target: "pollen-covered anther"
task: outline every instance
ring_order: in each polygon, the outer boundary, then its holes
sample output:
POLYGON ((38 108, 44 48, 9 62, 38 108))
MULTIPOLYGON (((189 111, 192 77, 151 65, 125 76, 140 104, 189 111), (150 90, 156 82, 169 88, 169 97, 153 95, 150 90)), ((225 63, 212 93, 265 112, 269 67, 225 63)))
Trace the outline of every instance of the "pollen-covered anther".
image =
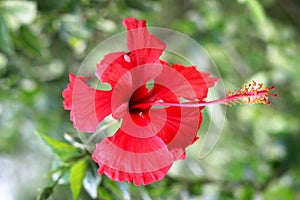
POLYGON ((240 104, 244 103, 251 104, 270 104, 269 100, 269 96, 270 97, 276 98, 278 96, 276 94, 272 94, 268 92, 274 90, 274 86, 268 87, 270 88, 267 87, 263 89, 263 85, 264 84, 253 81, 251 83, 247 83, 244 87, 234 91, 234 94, 230 91, 228 91, 227 101, 226 105, 230 105, 228 106, 234 105, 238 103, 240 104))

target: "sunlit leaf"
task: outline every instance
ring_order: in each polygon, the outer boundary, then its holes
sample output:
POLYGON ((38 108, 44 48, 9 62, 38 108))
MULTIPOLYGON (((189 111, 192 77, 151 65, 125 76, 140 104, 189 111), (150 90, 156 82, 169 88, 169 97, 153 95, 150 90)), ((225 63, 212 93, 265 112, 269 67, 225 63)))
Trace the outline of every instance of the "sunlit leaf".
POLYGON ((245 0, 240 2, 242 2, 242 3, 246 2, 250 11, 252 20, 254 22, 258 29, 264 39, 270 39, 270 38, 274 33, 274 28, 271 21, 269 21, 266 15, 263 7, 259 1, 255 0, 245 0))
POLYGON ((79 149, 69 144, 52 138, 42 133, 36 132, 40 137, 44 143, 50 150, 53 154, 57 156, 61 161, 65 161, 70 158, 78 154, 79 153, 79 149))
POLYGON ((25 24, 30 24, 35 19, 37 11, 36 3, 32 1, 7 1, 9 0, 0 2, 0 7, 2 7, 6 15, 8 21, 11 28, 18 28, 20 25, 25 24))
POLYGON ((110 192, 105 189, 106 188, 99 187, 98 190, 98 195, 100 199, 113 200, 113 198, 110 193, 110 192))
POLYGON ((78 200, 79 198, 80 192, 82 187, 83 181, 85 174, 87 166, 87 160, 85 159, 81 159, 71 167, 70 176, 70 184, 74 200, 78 200))
POLYGON ((256 23, 265 24, 267 20, 266 17, 265 13, 262 6, 261 5, 257 0, 249 0, 247 1, 249 6, 249 7, 251 10, 252 15, 254 19, 254 20, 256 23))
POLYGON ((265 192, 263 196, 263 199, 268 200, 278 199, 291 200, 295 199, 295 196, 293 194, 292 188, 288 186, 288 183, 285 184, 287 185, 280 184, 282 183, 278 183, 276 184, 272 184, 265 192))

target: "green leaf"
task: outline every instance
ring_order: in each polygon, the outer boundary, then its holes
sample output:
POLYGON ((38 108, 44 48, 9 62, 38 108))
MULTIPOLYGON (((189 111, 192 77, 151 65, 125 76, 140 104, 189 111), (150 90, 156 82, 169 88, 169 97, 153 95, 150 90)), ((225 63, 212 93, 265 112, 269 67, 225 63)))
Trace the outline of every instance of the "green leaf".
POLYGON ((5 74, 7 70, 7 66, 6 66, 8 62, 8 60, 6 56, 4 54, 0 53, 0 77, 5 74))
POLYGON ((110 179, 105 176, 102 176, 101 184, 99 185, 98 190, 98 198, 101 199, 108 199, 106 200, 115 199, 126 199, 123 195, 122 191, 120 190, 123 190, 119 188, 117 184, 119 183, 110 179))
POLYGON ((98 190, 98 196, 100 199, 113 200, 113 198, 111 194, 110 195, 110 191, 109 193, 105 188, 99 187, 98 190))
POLYGON ((263 198, 263 199, 268 200, 279 199, 290 200, 295 199, 295 196, 293 195, 293 191, 289 184, 285 185, 284 185, 280 183, 274 183, 266 190, 268 191, 264 191, 263 198))
POLYGON ((39 10, 43 11, 46 12, 44 11, 49 11, 53 10, 57 11, 69 1, 67 0, 53 0, 49 1, 41 0, 34 0, 37 2, 39 10))
POLYGON ((255 24, 257 28, 260 32, 262 34, 263 38, 267 39, 274 35, 274 28, 271 21, 269 20, 268 19, 265 12, 263 7, 259 1, 255 0, 246 0, 242 1, 239 2, 243 3, 247 3, 247 5, 250 11, 252 20, 255 24))
POLYGON ((246 187, 241 187, 238 189, 237 190, 235 196, 237 199, 241 199, 248 200, 253 199, 255 193, 255 189, 251 186, 244 186, 246 187))
POLYGON ((53 187, 51 186, 44 188, 37 198, 37 200, 45 200, 47 199, 52 195, 53 191, 53 187))
POLYGON ((78 200, 79 198, 80 192, 82 187, 83 181, 87 166, 87 160, 85 159, 81 159, 71 167, 70 176, 70 184, 74 200, 78 200))
POLYGON ((135 9, 141 11, 146 12, 154 10, 150 7, 151 6, 146 5, 146 1, 138 0, 125 0, 125 2, 127 6, 135 9))
POLYGON ((14 39, 16 42, 16 46, 23 50, 23 52, 30 56, 35 57, 41 57, 43 51, 40 50, 44 48, 44 46, 38 35, 33 33, 30 29, 24 26, 22 27, 21 27, 15 39, 14 39))
POLYGON ((248 5, 250 10, 252 14, 253 20, 255 23, 264 24, 268 23, 267 22, 267 19, 263 8, 261 4, 258 1, 254 0, 248 0, 248 5))
POLYGON ((117 182, 109 179, 104 179, 106 180, 102 182, 105 184, 103 184, 106 189, 106 190, 110 191, 110 195, 114 197, 113 199, 123 199, 123 195, 119 188, 118 189, 117 182))
POLYGON ((40 137, 48 148, 50 149, 52 153, 58 157, 61 161, 65 161, 69 159, 74 156, 79 154, 79 149, 69 144, 52 138, 42 133, 36 132, 40 137))
POLYGON ((5 53, 10 54, 13 52, 13 45, 7 25, 5 20, 3 16, 0 15, 0 36, 1 34, 0 41, 0 50, 4 51, 5 53))

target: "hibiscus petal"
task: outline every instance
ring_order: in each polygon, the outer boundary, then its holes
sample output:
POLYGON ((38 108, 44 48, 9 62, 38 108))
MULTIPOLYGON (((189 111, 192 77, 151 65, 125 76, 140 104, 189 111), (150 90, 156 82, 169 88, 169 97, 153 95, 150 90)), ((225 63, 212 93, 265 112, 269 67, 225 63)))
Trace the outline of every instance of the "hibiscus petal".
POLYGON ((187 67, 177 64, 170 67, 166 65, 167 63, 163 61, 163 70, 159 77, 155 78, 155 83, 166 86, 178 97, 182 97, 189 100, 201 100, 207 96, 208 88, 213 86, 218 80, 218 78, 210 78, 208 73, 202 73, 198 71, 195 67, 187 67))
POLYGON ((64 98, 63 104, 65 109, 70 111, 70 118, 73 122, 76 129, 80 131, 87 132, 94 132, 97 127, 99 122, 102 121, 105 117, 111 113, 111 108, 110 104, 111 92, 109 91, 104 91, 96 90, 90 87, 85 81, 85 77, 77 77, 71 73, 69 75, 70 82, 67 87, 62 94, 64 98))
POLYGON ((118 52, 114 53, 111 53, 105 56, 103 60, 98 64, 97 63, 96 75, 100 81, 108 83, 113 87, 115 86, 118 81, 128 70, 132 68, 132 64, 130 61, 130 56, 124 52, 118 52))
POLYGON ((165 44, 161 41, 155 36, 149 33, 146 27, 146 21, 144 20, 138 20, 135 18, 127 18, 123 20, 123 24, 127 29, 127 44, 128 48, 132 54, 133 56, 133 60, 134 66, 137 66, 148 63, 154 63, 159 61, 159 58, 165 48, 165 44))
POLYGON ((104 165, 102 163, 98 162, 99 167, 98 171, 99 175, 106 174, 109 178, 113 180, 122 182, 124 181, 133 182, 136 186, 143 185, 147 185, 160 180, 164 178, 169 170, 171 166, 171 165, 152 172, 138 173, 130 173, 117 170, 104 165))
POLYGON ((106 138, 96 145, 96 149, 93 153, 92 157, 99 166, 98 172, 100 175, 105 174, 113 180, 133 182, 136 185, 144 184, 145 185, 161 179, 164 177, 171 166, 173 162, 173 157, 160 137, 155 136, 147 138, 139 138, 128 135, 120 129, 112 137, 106 138))
POLYGON ((152 111, 151 114, 151 119, 158 122, 165 121, 164 127, 159 130, 154 126, 159 123, 153 122, 153 127, 152 125, 153 130, 157 132, 157 136, 161 138, 168 147, 169 151, 173 154, 174 160, 185 159, 185 149, 190 145, 196 140, 198 139, 197 134, 199 128, 202 120, 202 115, 198 108, 189 108, 183 107, 185 108, 175 107, 169 107, 165 109, 166 113, 166 117, 156 113, 152 111))
MULTIPOLYGON (((206 97, 208 92, 208 88, 212 87, 218 82, 219 78, 213 78, 209 77, 210 74, 206 72, 204 73, 198 71, 195 66, 192 66, 188 67, 178 64, 176 64, 171 67, 176 70, 180 73, 188 80, 196 94, 198 99, 201 100, 206 97)), ((188 96, 187 96, 183 98, 188 98, 188 96)))
POLYGON ((170 92, 171 92, 177 97, 183 97, 190 100, 196 100, 197 98, 196 92, 193 88, 189 81, 179 72, 171 67, 168 67, 164 65, 162 73, 153 81, 158 85, 165 86, 163 87, 168 88, 169 92, 165 95, 163 92, 157 91, 166 97, 172 94, 170 92))
POLYGON ((128 18, 123 21, 123 25, 127 27, 127 43, 130 53, 122 52, 111 53, 105 56, 103 60, 97 65, 96 75, 100 81, 109 83, 113 88, 117 82, 123 74, 133 67, 139 66, 145 64, 155 63, 159 62, 159 58, 165 48, 165 44, 153 35, 149 33, 146 27, 146 20, 138 20, 134 18, 128 18))

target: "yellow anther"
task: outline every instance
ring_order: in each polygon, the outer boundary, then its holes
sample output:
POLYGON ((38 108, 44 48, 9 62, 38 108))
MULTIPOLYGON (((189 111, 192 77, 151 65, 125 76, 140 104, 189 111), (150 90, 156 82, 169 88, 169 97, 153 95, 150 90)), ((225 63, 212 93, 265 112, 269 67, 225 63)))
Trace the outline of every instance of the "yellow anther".
POLYGON ((277 94, 271 94, 269 95, 269 91, 274 89, 273 85, 269 88, 264 88, 263 90, 263 85, 262 83, 258 83, 255 81, 250 82, 252 83, 247 83, 244 87, 234 91, 234 93, 232 93, 229 89, 228 94, 228 101, 230 101, 230 103, 226 103, 226 105, 230 106, 234 105, 238 103, 240 104, 245 103, 251 104, 255 103, 256 104, 260 103, 265 104, 269 104, 269 96, 271 96, 275 98, 276 98, 277 94))

